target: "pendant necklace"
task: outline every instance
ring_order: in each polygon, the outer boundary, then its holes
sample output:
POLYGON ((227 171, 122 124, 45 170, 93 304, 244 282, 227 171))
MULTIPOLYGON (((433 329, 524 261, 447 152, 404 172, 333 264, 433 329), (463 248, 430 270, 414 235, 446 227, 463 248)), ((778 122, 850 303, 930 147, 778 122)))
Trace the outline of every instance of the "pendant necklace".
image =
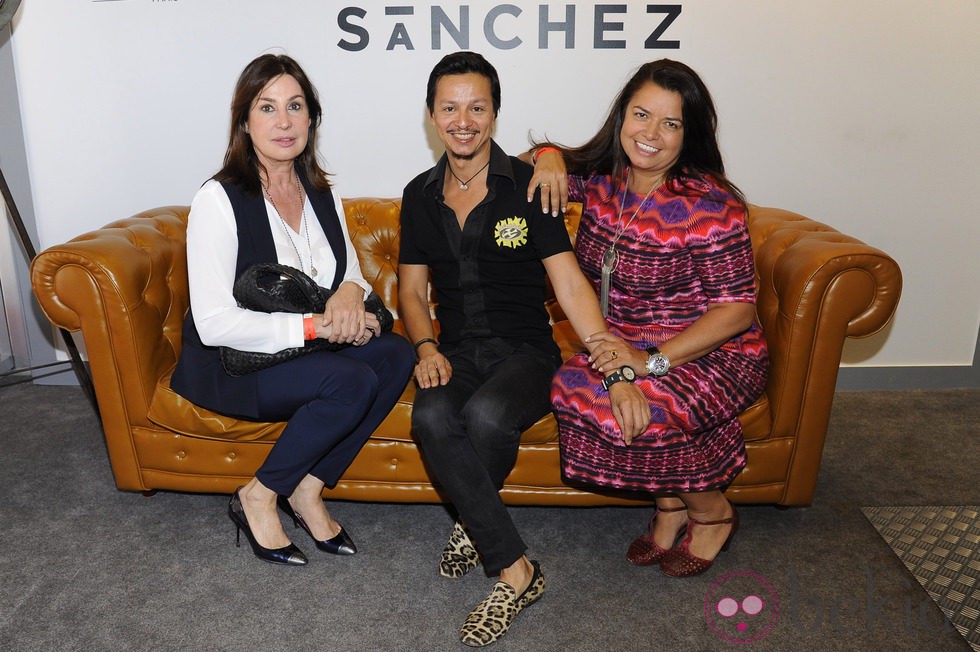
POLYGON ((447 162, 447 166, 453 176, 459 184, 459 189, 464 191, 468 190, 468 184, 485 169, 488 167, 490 161, 488 160, 486 164, 482 167, 473 175, 468 179, 464 181, 454 172, 451 165, 447 162))
MULTIPOLYGON (((313 254, 310 239, 308 226, 305 217, 305 201, 303 196, 302 187, 297 176, 296 176, 296 183, 297 191, 302 208, 301 219, 301 228, 305 235, 310 259, 310 276, 315 279, 317 272, 313 262, 313 254)), ((300 271, 304 271, 302 258, 288 226, 281 214, 267 187, 262 185, 265 195, 279 217, 282 228, 295 252, 301 269, 300 271)))
POLYGON ((617 226, 613 240, 602 256, 600 294, 600 306, 603 317, 608 316, 608 309, 610 282, 610 276, 618 266, 619 258, 616 246, 626 229, 633 224, 639 212, 652 193, 662 182, 662 178, 655 181, 628 221, 624 225, 622 218, 632 168, 628 168, 627 177, 622 196, 617 219, 617 226))

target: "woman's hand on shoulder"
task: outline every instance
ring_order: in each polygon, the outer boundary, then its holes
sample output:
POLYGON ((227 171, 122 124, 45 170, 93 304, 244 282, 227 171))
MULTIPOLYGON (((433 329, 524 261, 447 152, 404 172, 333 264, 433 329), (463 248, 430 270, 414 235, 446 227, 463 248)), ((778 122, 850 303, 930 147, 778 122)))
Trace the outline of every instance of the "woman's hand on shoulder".
POLYGON ((528 187, 528 202, 533 201, 535 191, 539 186, 541 190, 540 197, 542 213, 551 213, 554 217, 564 213, 567 207, 568 199, 568 174, 561 152, 554 148, 549 147, 538 150, 534 165, 534 173, 528 187))
POLYGON ((320 336, 320 328, 324 327, 327 332, 325 339, 331 342, 349 344, 353 343, 364 334, 366 321, 366 317, 364 305, 364 292, 361 287, 353 283, 345 282, 334 293, 327 302, 320 324, 316 327, 320 336))

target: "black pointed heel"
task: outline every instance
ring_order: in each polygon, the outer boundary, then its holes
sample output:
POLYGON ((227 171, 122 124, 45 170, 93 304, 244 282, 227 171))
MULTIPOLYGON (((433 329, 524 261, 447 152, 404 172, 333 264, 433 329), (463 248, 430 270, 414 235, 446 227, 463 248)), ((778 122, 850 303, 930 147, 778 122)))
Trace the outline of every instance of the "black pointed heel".
POLYGON ((302 516, 295 511, 284 496, 279 495, 277 500, 278 506, 286 515, 292 519, 295 527, 301 527, 314 541, 317 548, 322 551, 337 555, 352 555, 357 553, 356 545, 342 526, 338 535, 326 540, 319 540, 315 538, 302 516))
POLYGON ((261 546, 256 540, 249 525, 241 503, 240 493, 241 487, 239 487, 230 499, 228 510, 228 515, 236 526, 236 547, 240 547, 240 535, 243 530, 255 556, 264 561, 271 563, 290 565, 306 565, 308 560, 304 553, 292 543, 282 548, 272 549, 261 546))

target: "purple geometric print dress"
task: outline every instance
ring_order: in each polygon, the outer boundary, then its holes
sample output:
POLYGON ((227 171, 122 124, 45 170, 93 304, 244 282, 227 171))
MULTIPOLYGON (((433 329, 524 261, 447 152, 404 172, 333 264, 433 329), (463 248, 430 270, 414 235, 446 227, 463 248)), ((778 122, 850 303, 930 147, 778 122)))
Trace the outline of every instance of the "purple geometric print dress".
MULTIPOLYGON (((672 368, 666 376, 637 378, 635 384, 649 400, 652 416, 648 429, 625 446, 599 373, 591 369, 585 353, 574 356, 559 369, 552 383, 552 400, 559 427, 563 474, 571 481, 618 489, 654 492, 695 492, 725 488, 744 467, 746 459, 742 428, 736 416, 760 395, 766 384, 768 354, 761 328, 756 324, 704 357, 672 368)), ((611 276, 607 322, 611 331, 640 350, 670 339, 702 316, 712 302, 755 302, 754 262, 743 208, 728 192, 711 182, 687 180, 687 188, 675 180, 655 190, 617 242, 619 262, 611 276)), ((615 238, 619 216, 627 223, 643 198, 627 191, 624 207, 620 211, 624 180, 595 175, 588 178, 569 177, 570 199, 584 203, 575 249, 580 266, 599 294, 602 257, 615 238)))

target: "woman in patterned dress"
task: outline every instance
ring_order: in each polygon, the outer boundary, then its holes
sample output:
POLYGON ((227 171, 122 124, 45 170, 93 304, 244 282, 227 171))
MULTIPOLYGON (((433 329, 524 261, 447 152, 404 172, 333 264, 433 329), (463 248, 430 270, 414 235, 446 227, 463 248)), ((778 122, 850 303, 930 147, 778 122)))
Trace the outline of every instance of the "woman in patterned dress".
POLYGON ((563 471, 569 481, 652 494, 657 505, 646 533, 632 542, 626 556, 637 565, 658 564, 667 575, 685 576, 703 573, 729 544, 738 526, 738 514, 722 493, 747 462, 738 414, 760 395, 766 383, 768 351, 755 315, 755 276, 743 195, 726 177, 716 138, 716 115, 709 92, 697 74, 683 63, 662 60, 644 64, 623 88, 601 130, 588 143, 573 149, 546 142, 535 149, 536 177, 557 202, 566 191, 570 200, 583 202, 583 215, 576 242, 578 262, 599 292, 611 333, 600 336, 591 356, 582 352, 564 364, 553 379, 552 400, 559 426, 563 471))

